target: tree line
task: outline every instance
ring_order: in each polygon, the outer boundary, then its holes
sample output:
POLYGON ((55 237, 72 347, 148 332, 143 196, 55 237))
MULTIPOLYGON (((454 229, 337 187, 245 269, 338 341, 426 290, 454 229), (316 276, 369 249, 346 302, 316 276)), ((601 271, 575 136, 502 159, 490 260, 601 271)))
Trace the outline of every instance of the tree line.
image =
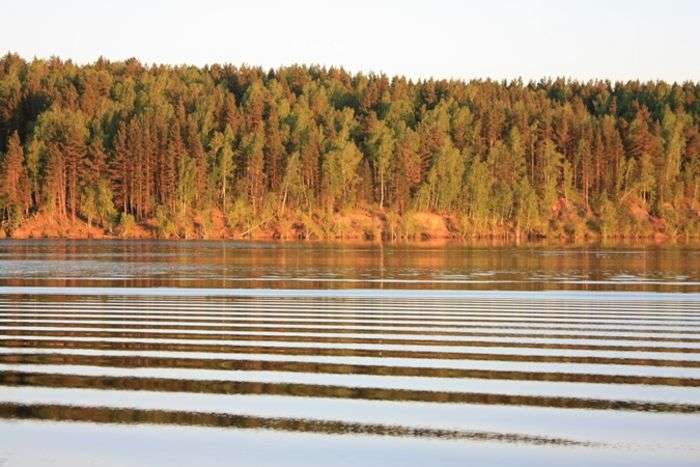
POLYGON ((660 230, 668 234, 694 236, 700 232, 700 85, 696 83, 578 81, 548 78, 537 82, 476 80, 418 80, 314 66, 293 66, 266 71, 258 67, 218 65, 204 67, 145 65, 134 59, 114 63, 104 59, 82 66, 56 58, 27 61, 9 53, 0 60, 0 202, 3 227, 9 234, 35 213, 112 228, 148 223, 162 236, 179 236, 192 220, 220 213, 228 227, 242 230, 281 222, 322 224, 349 209, 363 209, 399 224, 416 211, 446 215, 454 229, 464 235, 514 234, 532 236, 560 234, 643 235, 660 230))

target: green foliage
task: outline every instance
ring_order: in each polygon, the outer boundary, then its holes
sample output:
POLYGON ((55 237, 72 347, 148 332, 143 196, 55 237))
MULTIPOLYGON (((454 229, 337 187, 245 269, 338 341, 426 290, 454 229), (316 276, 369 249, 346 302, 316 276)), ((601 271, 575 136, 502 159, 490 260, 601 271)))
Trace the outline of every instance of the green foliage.
MULTIPOLYGON (((178 227, 176 221, 176 216, 174 212, 168 208, 161 205, 156 208, 155 217, 155 224, 159 238, 178 238, 178 227)), ((123 216, 131 222, 133 221, 133 217, 129 220, 128 215, 123 216)))
POLYGON ((19 228, 24 217, 24 214, 21 207, 17 204, 6 204, 5 199, 0 199, 0 206, 4 207, 5 214, 5 218, 2 222, 2 227, 6 235, 11 236, 14 231, 19 228))
POLYGON ((493 183, 490 173, 486 164, 478 159, 473 161, 468 171, 464 188, 466 192, 465 206, 472 222, 479 226, 488 221, 490 214, 490 195, 493 183))
POLYGON ((648 203, 653 201, 656 191, 656 182, 654 176, 654 167, 649 153, 644 152, 641 157, 638 167, 637 182, 636 186, 642 198, 648 203))
POLYGON ((82 215, 85 216, 89 226, 92 225, 92 220, 96 220, 99 225, 111 230, 116 211, 113 202, 113 194, 106 179, 103 178, 98 181, 96 186, 84 186, 81 195, 80 210, 82 215))
POLYGON ((362 155, 353 142, 346 141, 340 141, 328 152, 324 155, 322 167, 322 191, 326 207, 330 211, 344 207, 353 202, 354 188, 357 181, 357 173, 358 165, 362 159, 362 155))
POLYGON ((536 193, 528 181, 527 177, 523 177, 517 184, 515 192, 515 211, 514 222, 517 229, 527 233, 532 233, 538 230, 540 226, 540 214, 538 208, 538 201, 536 193))
POLYGON ((559 193, 560 180, 562 172, 562 156, 550 141, 545 141, 543 158, 542 179, 540 203, 541 208, 540 210, 542 217, 549 218, 558 199, 559 193))
POLYGON ((86 217, 88 226, 92 226, 92 221, 97 215, 97 197, 96 188, 89 186, 83 187, 81 194, 80 209, 82 215, 86 217))
POLYGON ((116 213, 116 210, 113 203, 113 194, 108 182, 105 178, 101 178, 98 182, 95 200, 96 200, 96 217, 100 224, 107 227, 111 230, 111 226, 116 213))
POLYGON ((186 214, 189 207, 193 206, 193 203, 197 196, 196 188, 196 170, 195 161, 189 157, 182 157, 178 163, 177 203, 180 215, 186 214))
MULTIPOLYGON (((530 82, 410 80, 380 75, 351 74, 336 68, 294 66, 266 72, 259 68, 229 66, 193 67, 144 66, 135 60, 79 66, 57 59, 26 62, 13 54, 0 58, 0 206, 3 225, 16 227, 25 218, 41 210, 59 218, 80 216, 109 230, 119 209, 119 232, 139 230, 123 223, 155 224, 159 236, 189 237, 205 211, 223 215, 230 229, 248 233, 283 220, 307 237, 346 235, 349 228, 335 219, 341 211, 360 208, 386 219, 390 237, 412 236, 410 209, 443 214, 474 236, 479 232, 584 236, 596 222, 604 235, 650 235, 665 229, 667 234, 678 236, 696 233, 700 209, 700 84, 580 82, 559 79, 530 82)), ((378 237, 376 226, 367 224, 367 236, 378 237)))
POLYGON ((619 230, 620 224, 618 217, 618 212, 619 210, 610 200, 606 199, 601 203, 600 224, 600 233, 604 238, 608 238, 617 236, 620 234, 619 230))
POLYGON ((392 131, 381 121, 377 120, 376 115, 371 113, 370 118, 366 144, 368 155, 373 167, 375 176, 375 184, 378 184, 379 194, 379 206, 383 209, 386 190, 386 183, 395 151, 396 142, 392 131))
POLYGON ((217 196, 224 210, 226 210, 227 190, 233 169, 234 155, 233 145, 234 141, 233 129, 227 124, 223 132, 215 132, 211 140, 210 147, 210 176, 211 184, 217 187, 217 196))
POLYGON ((289 156, 282 183, 280 209, 283 214, 288 205, 294 208, 304 208, 308 211, 311 207, 310 202, 310 196, 305 186, 302 171, 300 156, 299 152, 294 152, 289 156))
POLYGON ((116 231, 118 235, 123 237, 127 237, 131 236, 134 232, 137 226, 135 219, 133 215, 128 213, 121 213, 118 221, 116 231))
POLYGON ((225 213, 227 225, 232 229, 237 230, 246 230, 250 228, 253 217, 252 209, 245 199, 237 199, 225 213))
POLYGON ((451 145, 447 145, 438 152, 434 162, 426 178, 417 195, 417 204, 420 208, 442 212, 450 211, 456 207, 456 201, 461 190, 463 174, 465 169, 464 158, 457 149, 451 145))
POLYGON ((81 112, 58 108, 53 108, 39 116, 33 131, 31 148, 37 154, 29 158, 32 163, 36 163, 40 167, 33 167, 29 170, 44 179, 35 187, 38 191, 35 198, 41 200, 39 208, 43 207, 64 217, 68 211, 74 218, 77 211, 78 190, 80 185, 79 172, 86 153, 87 131, 85 117, 81 112))

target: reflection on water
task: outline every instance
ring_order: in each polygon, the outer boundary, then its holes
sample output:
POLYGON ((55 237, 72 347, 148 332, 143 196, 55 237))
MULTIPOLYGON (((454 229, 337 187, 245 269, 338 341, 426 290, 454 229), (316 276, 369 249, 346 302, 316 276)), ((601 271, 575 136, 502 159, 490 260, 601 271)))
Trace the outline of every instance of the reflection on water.
POLYGON ((334 465, 350 460, 375 465, 699 465, 700 456, 700 256, 697 250, 678 248, 583 249, 347 246, 197 242, 140 242, 0 241, 0 465, 180 465, 193 463, 192 452, 210 452, 195 459, 202 465, 334 465), (85 447, 62 441, 79 433, 85 447), (37 441, 49 447, 39 453, 37 441))
POLYGON ((461 440, 479 440, 513 442, 539 444, 575 445, 585 446, 593 443, 584 443, 560 438, 531 436, 515 434, 417 428, 398 426, 297 419, 267 418, 237 415, 155 410, 123 409, 43 405, 0 404, 0 418, 69 421, 87 421, 96 423, 157 424, 202 426, 213 427, 274 430, 331 434, 369 434, 373 435, 461 440))
POLYGON ((229 288, 235 287, 328 288, 365 288, 542 290, 546 289, 700 291, 700 250, 678 246, 674 247, 574 248, 549 249, 545 247, 466 247, 459 245, 426 246, 346 245, 283 243, 136 241, 0 240, 0 285, 20 285, 175 287, 229 288))

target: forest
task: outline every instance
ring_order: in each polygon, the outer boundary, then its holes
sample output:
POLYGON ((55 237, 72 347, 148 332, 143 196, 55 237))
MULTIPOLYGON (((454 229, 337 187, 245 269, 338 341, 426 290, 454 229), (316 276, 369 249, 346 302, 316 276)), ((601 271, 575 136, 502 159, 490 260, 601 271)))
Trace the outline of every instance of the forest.
POLYGON ((101 59, 83 66, 59 58, 26 60, 12 53, 0 59, 0 237, 249 238, 328 240, 515 239, 560 239, 582 241, 610 238, 647 239, 688 239, 700 236, 700 83, 577 81, 563 78, 521 81, 411 79, 315 66, 291 66, 267 71, 258 67, 229 65, 171 66, 101 59))

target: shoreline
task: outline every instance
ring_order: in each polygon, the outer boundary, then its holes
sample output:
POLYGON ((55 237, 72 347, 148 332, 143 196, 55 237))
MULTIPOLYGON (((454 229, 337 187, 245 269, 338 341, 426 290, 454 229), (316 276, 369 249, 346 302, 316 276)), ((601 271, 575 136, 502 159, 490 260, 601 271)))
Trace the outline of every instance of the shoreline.
POLYGON ((419 240, 401 239, 397 240, 337 239, 328 239, 272 238, 268 236, 254 237, 242 237, 238 236, 209 238, 202 237, 180 238, 164 238, 151 236, 137 237, 124 237, 116 235, 103 235, 98 237, 90 236, 67 236, 1 237, 0 242, 13 242, 17 243, 43 241, 89 242, 117 242, 121 243, 144 242, 193 243, 197 242, 218 243, 268 244, 281 245, 319 245, 357 247, 375 246, 384 247, 438 248, 447 247, 479 247, 488 248, 521 247, 543 248, 552 247, 564 248, 591 247, 599 248, 634 247, 687 247, 700 249, 700 238, 668 238, 664 239, 620 237, 612 238, 596 238, 584 240, 551 239, 541 238, 534 240, 516 240, 512 238, 444 238, 419 240))
POLYGON ((603 235, 595 218, 577 222, 545 224, 537 231, 525 233, 508 223, 493 221, 478 224, 456 214, 413 211, 402 213, 366 208, 356 208, 332 213, 316 211, 310 213, 290 212, 271 216, 262 221, 258 218, 243 218, 233 225, 225 221, 221 212, 213 209, 199 213, 182 216, 165 228, 155 219, 134 220, 132 216, 104 227, 88 223, 79 218, 58 217, 46 212, 37 213, 25 220, 9 234, 0 228, 0 239, 131 240, 222 241, 288 243, 322 243, 344 245, 362 245, 379 244, 386 245, 405 244, 417 246, 468 245, 490 247, 528 245, 532 246, 667 245, 700 244, 700 235, 668 232, 665 222, 649 216, 632 225, 621 226, 615 235, 603 235))

